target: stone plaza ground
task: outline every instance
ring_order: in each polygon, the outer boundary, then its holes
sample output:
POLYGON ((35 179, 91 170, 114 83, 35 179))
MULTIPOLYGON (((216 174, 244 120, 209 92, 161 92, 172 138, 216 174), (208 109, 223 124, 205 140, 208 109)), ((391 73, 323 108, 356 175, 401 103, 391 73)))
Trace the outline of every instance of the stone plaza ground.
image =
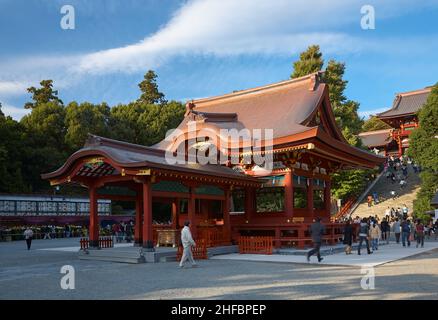
MULTIPOLYGON (((74 239, 35 240, 30 251, 26 250, 24 241, 0 243, 0 299, 249 299, 401 299, 438 299, 438 241, 429 240, 424 247, 432 249, 417 254, 415 246, 408 249, 413 256, 378 265, 374 268, 375 274, 375 290, 364 290, 361 286, 361 268, 357 265, 337 265, 336 261, 359 258, 354 254, 347 257, 342 253, 326 256, 323 264, 307 264, 303 256, 294 256, 295 262, 275 261, 251 261, 217 258, 199 261, 200 268, 177 269, 177 262, 133 264, 79 260, 77 252, 65 248, 78 246, 78 238, 74 239), (75 290, 65 290, 61 288, 60 283, 63 276, 60 272, 63 265, 72 265, 75 270, 75 290)), ((390 244, 369 256, 365 254, 360 257, 365 262, 379 260, 381 256, 389 256, 402 249, 397 244, 390 244)))

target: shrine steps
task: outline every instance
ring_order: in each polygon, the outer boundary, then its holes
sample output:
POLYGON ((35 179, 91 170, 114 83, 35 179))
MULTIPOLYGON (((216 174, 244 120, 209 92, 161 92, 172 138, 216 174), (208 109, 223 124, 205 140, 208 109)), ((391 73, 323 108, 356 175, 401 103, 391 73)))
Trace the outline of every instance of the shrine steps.
POLYGON ((122 249, 114 248, 102 249, 98 250, 94 249, 85 251, 79 251, 79 260, 90 260, 127 263, 137 264, 140 263, 151 263, 171 261, 176 261, 176 249, 170 248, 165 248, 165 251, 161 248, 156 251, 152 252, 145 252, 142 248, 136 247, 131 247, 122 249))
MULTIPOLYGON (((176 262, 176 248, 164 247, 156 248, 156 251, 152 252, 148 252, 139 247, 125 247, 123 248, 90 249, 86 251, 81 250, 78 255, 80 260, 87 260, 102 261, 137 264, 142 263, 176 262)), ((223 246, 207 248, 207 254, 209 258, 213 256, 234 253, 238 252, 238 245, 232 245, 230 246, 223 246)))

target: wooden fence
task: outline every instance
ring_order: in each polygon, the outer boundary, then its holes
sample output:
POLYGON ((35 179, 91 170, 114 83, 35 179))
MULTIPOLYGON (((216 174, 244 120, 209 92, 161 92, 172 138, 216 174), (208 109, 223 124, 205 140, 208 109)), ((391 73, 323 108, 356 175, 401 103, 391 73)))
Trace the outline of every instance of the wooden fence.
MULTIPOLYGON (((100 237, 99 240, 99 248, 110 248, 114 247, 113 238, 111 237, 100 237)), ((81 238, 80 241, 80 249, 83 250, 88 249, 89 247, 89 238, 81 238)))
MULTIPOLYGON (((206 242, 204 239, 200 239, 196 241, 196 246, 191 248, 194 260, 198 260, 203 259, 208 259, 206 242)), ((180 261, 182 257, 183 251, 183 246, 178 246, 177 255, 177 260, 180 261)))
POLYGON ((229 245, 230 243, 229 238, 228 240, 224 232, 223 227, 198 227, 198 237, 205 240, 207 248, 208 247, 214 247, 224 245, 229 245))
POLYGON ((244 254, 272 254, 273 250, 273 237, 257 236, 240 236, 238 241, 239 247, 239 253, 244 254))

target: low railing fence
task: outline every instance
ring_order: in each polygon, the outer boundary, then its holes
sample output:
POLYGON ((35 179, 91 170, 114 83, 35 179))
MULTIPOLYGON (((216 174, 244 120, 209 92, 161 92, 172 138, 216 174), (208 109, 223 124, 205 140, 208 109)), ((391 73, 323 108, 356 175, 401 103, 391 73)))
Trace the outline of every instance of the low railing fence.
POLYGON ((244 254, 273 254, 273 238, 268 236, 240 236, 238 241, 239 249, 239 253, 244 254))
MULTIPOLYGON (((113 248, 114 246, 113 238, 111 237, 99 237, 99 241, 98 242, 99 248, 113 248)), ((83 250, 88 249, 90 246, 90 242, 89 238, 81 238, 80 241, 80 249, 83 250)))
MULTIPOLYGON (((193 257, 196 260, 204 259, 208 259, 207 249, 206 242, 204 239, 199 239, 196 241, 196 245, 194 248, 192 245, 191 249, 193 257)), ((182 257, 184 248, 181 244, 179 247, 178 245, 177 256, 177 260, 180 261, 182 257)))

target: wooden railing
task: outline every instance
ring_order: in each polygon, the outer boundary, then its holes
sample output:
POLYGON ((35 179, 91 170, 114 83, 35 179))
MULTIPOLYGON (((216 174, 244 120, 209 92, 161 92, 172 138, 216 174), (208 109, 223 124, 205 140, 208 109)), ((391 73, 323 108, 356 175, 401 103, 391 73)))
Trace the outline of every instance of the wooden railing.
POLYGON ((240 236, 238 241, 239 247, 239 253, 244 254, 272 254, 273 250, 273 237, 255 236, 240 236))
MULTIPOLYGON (((110 248, 114 247, 113 238, 111 237, 99 237, 99 243, 98 241, 99 247, 100 248, 110 248)), ((81 238, 80 241, 80 250, 84 250, 89 248, 90 247, 89 242, 90 242, 89 238, 81 238)))
POLYGON ((230 241, 227 237, 224 232, 224 228, 220 226, 216 226, 212 227, 198 227, 198 237, 205 240, 207 248, 208 247, 214 247, 224 245, 228 245, 230 241))
MULTIPOLYGON (((195 259, 208 259, 206 242, 204 239, 200 239, 196 241, 196 246, 191 248, 194 260, 195 259)), ((178 246, 177 255, 177 260, 180 261, 182 257, 183 251, 183 246, 178 246)))
MULTIPOLYGON (((255 236, 262 236, 263 233, 272 238, 273 244, 275 248, 286 247, 294 247, 302 249, 312 245, 312 238, 309 231, 311 223, 301 223, 291 224, 293 223, 286 225, 241 225, 235 227, 234 239, 238 241, 241 236, 252 236, 251 233, 255 236), (276 234, 273 238, 271 234, 276 234), (237 232, 241 235, 239 238, 237 232)), ((325 231, 324 235, 322 237, 323 243, 333 245, 339 242, 343 239, 343 234, 344 224, 340 223, 324 223, 325 231)))
POLYGON ((342 218, 349 213, 350 210, 354 204, 356 200, 355 198, 351 198, 347 200, 347 201, 334 216, 331 217, 332 222, 334 222, 342 218))

